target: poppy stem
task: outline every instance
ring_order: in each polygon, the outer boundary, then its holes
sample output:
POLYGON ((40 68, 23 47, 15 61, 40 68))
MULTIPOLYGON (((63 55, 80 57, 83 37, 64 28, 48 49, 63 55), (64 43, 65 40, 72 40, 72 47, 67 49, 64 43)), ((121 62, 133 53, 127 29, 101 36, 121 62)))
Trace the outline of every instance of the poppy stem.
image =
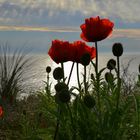
POLYGON ((50 76, 49 78, 49 73, 47 73, 47 94, 49 91, 49 80, 50 76))
POLYGON ((96 54, 96 75, 98 72, 98 49, 97 42, 95 42, 96 54))
POLYGON ((72 65, 69 76, 68 80, 67 85, 69 85, 70 80, 74 66, 75 63, 73 61, 72 65))
POLYGON ((79 76, 79 64, 77 62, 77 78, 79 89, 80 91, 81 89, 81 88, 79 76))
POLYGON ((84 82, 85 90, 85 94, 87 94, 87 89, 86 76, 86 66, 84 66, 84 82))
POLYGON ((118 67, 117 76, 119 80, 120 77, 120 61, 118 55, 117 57, 117 69, 118 67))
POLYGON ((52 140, 56 140, 57 138, 58 132, 59 130, 60 120, 59 120, 61 112, 60 109, 59 105, 58 107, 57 110, 58 108, 58 113, 59 117, 58 116, 57 118, 57 122, 55 130, 54 139, 52 140))
POLYGON ((74 139, 72 140, 76 140, 76 132, 74 123, 73 118, 72 112, 70 107, 68 103, 67 102, 67 106, 70 116, 71 122, 73 134, 72 138, 74 139))
POLYGON ((117 101, 116 108, 118 111, 120 97, 120 90, 121 86, 120 73, 120 63, 118 55, 117 58, 117 75, 118 81, 117 82, 118 88, 117 97, 117 101))
MULTIPOLYGON (((64 65, 65 64, 61 63, 61 67, 63 71, 64 74, 64 65)), ((63 77, 63 82, 65 82, 65 73, 63 77)))
POLYGON ((101 103, 100 90, 100 79, 99 81, 100 78, 98 72, 98 48, 97 41, 95 42, 96 54, 96 61, 95 65, 96 63, 95 67, 96 77, 96 83, 97 81, 96 86, 97 86, 96 89, 98 104, 99 117, 99 121, 101 129, 102 135, 103 133, 102 122, 102 118, 101 107, 101 103))

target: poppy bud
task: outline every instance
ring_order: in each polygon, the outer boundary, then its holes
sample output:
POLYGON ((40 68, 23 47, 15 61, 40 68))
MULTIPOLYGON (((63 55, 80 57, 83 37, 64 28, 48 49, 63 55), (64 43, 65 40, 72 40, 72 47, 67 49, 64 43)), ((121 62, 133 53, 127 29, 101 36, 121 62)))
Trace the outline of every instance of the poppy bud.
POLYGON ((95 79, 94 76, 93 72, 92 74, 91 72, 91 78, 92 80, 95 79))
POLYGON ((59 83, 58 82, 55 86, 55 88, 56 92, 60 92, 61 90, 66 89, 68 90, 68 85, 67 85, 63 82, 59 83))
POLYGON ((116 65, 116 61, 114 59, 110 59, 107 64, 107 68, 110 70, 113 70, 114 69, 116 65))
POLYGON ((63 103, 66 103, 70 101, 70 92, 66 89, 65 89, 61 90, 61 91, 57 93, 58 95, 59 100, 63 103))
POLYGON ((85 95, 84 98, 84 104, 89 108, 93 108, 94 107, 96 103, 95 104, 95 99, 90 95, 85 95))
POLYGON ((58 68, 55 68, 54 72, 53 70, 53 75, 54 79, 59 80, 63 78, 64 77, 64 73, 62 68, 60 67, 56 67, 58 68))
POLYGON ((85 66, 89 65, 91 58, 89 53, 85 53, 81 58, 81 64, 85 66))
POLYGON ((113 74, 109 72, 105 73, 105 78, 106 82, 114 81, 113 80, 113 74))
POLYGON ((46 67, 46 72, 49 73, 51 72, 51 67, 49 66, 46 67))
POLYGON ((112 48, 113 55, 118 57, 122 55, 123 53, 123 47, 121 43, 115 43, 112 48))

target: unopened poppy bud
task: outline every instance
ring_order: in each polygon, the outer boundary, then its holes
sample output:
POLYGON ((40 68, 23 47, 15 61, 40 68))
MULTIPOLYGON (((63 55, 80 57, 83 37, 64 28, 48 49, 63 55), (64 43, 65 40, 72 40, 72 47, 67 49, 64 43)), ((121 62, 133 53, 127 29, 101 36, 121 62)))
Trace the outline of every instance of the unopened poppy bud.
POLYGON ((57 92, 59 92, 64 89, 68 90, 68 85, 63 82, 59 83, 58 82, 55 86, 56 93, 57 92))
POLYGON ((107 68, 110 70, 113 70, 114 69, 116 65, 116 61, 114 59, 110 59, 107 64, 107 68))
POLYGON ((123 53, 123 47, 121 43, 115 43, 112 48, 113 55, 118 57, 122 55, 123 53))
POLYGON ((63 78, 64 77, 64 73, 62 68, 60 67, 56 67, 58 68, 55 68, 54 72, 53 70, 53 75, 54 79, 59 80, 63 78))
POLYGON ((81 64, 85 66, 89 65, 91 58, 89 53, 85 53, 81 58, 81 64))
POLYGON ((85 95, 84 98, 84 104, 89 108, 93 108, 94 107, 96 103, 95 104, 95 99, 90 95, 85 95))
POLYGON ((46 72, 49 73, 51 72, 51 67, 49 66, 46 67, 46 72))
POLYGON ((113 80, 113 74, 109 72, 105 73, 105 78, 106 82, 114 81, 113 80))
POLYGON ((92 80, 95 79, 94 76, 93 72, 92 74, 91 72, 91 78, 92 80))
POLYGON ((57 93, 58 95, 59 100, 63 103, 68 103, 69 102, 71 97, 70 96, 70 92, 66 89, 64 89, 57 93))

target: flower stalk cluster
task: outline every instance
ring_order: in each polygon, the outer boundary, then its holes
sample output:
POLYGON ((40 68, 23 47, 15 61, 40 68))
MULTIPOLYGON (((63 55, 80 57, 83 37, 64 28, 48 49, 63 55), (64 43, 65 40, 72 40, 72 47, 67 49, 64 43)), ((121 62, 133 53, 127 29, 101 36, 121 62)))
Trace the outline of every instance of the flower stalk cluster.
MULTIPOLYGON (((95 43, 95 47, 88 46, 85 42, 79 41, 75 41, 72 43, 67 42, 69 41, 54 40, 48 53, 51 58, 58 64, 61 63, 61 68, 59 67, 54 70, 53 75, 58 82, 55 86, 57 100, 58 108, 63 112, 63 108, 67 108, 69 113, 72 126, 72 139, 75 140, 77 139, 78 132, 77 125, 80 122, 77 122, 78 118, 78 107, 80 106, 84 107, 82 109, 88 119, 91 112, 89 110, 93 111, 98 119, 97 123, 99 124, 99 131, 97 139, 102 139, 105 134, 105 130, 103 129, 104 125, 104 116, 106 111, 103 97, 105 96, 104 91, 106 87, 102 82, 103 78, 101 77, 103 72, 108 69, 110 71, 105 73, 105 79, 107 87, 107 92, 108 98, 113 98, 114 94, 116 95, 115 112, 114 110, 108 114, 116 112, 118 113, 119 109, 120 97, 121 91, 120 68, 120 57, 123 53, 123 48, 121 43, 115 43, 112 48, 113 55, 117 58, 117 60, 111 59, 107 62, 107 67, 99 70, 98 49, 98 41, 101 41, 108 37, 112 33, 113 29, 114 23, 107 19, 102 19, 98 16, 99 17, 92 17, 88 19, 85 19, 85 23, 80 26, 82 32, 80 36, 84 41, 89 42, 95 43), (73 93, 73 88, 71 88, 69 88, 70 79, 72 74, 74 65, 76 62, 78 87, 75 87, 74 89, 78 90, 78 94, 73 93), (68 61, 74 62, 73 63, 67 80, 64 73, 65 69, 64 68, 64 64, 68 61), (93 66, 95 70, 91 76, 91 82, 87 81, 87 67, 90 63, 90 61, 93 66), (83 73, 83 82, 80 81, 79 68, 79 64, 83 65, 84 72, 83 73), (117 76, 116 78, 112 72, 114 69, 117 76), (95 58, 95 63, 91 60, 95 58), (117 84, 114 83, 117 78, 117 84), (74 109, 70 108, 74 105, 74 109), (86 113, 89 111, 90 113, 86 113), (75 115, 76 117, 74 121, 75 115), (117 62, 117 67, 116 65, 117 62), (91 91, 92 88, 92 93, 91 91)), ((60 130, 62 126, 57 123, 55 137, 60 130)), ((59 111, 60 117, 62 115, 59 111)), ((116 120, 114 123, 118 123, 116 120)), ((107 100, 113 100, 109 99, 107 100)))

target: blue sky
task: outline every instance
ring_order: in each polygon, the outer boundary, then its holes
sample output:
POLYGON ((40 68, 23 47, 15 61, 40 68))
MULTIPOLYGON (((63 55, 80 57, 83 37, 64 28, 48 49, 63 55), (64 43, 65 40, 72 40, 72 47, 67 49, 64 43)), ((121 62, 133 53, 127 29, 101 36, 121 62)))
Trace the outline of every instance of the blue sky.
POLYGON ((110 47, 115 42, 122 42, 124 45, 126 51, 131 52, 140 52, 140 15, 139 17, 140 10, 139 5, 140 7, 140 0, 0 0, 0 44, 7 42, 13 47, 21 47, 24 45, 28 47, 33 51, 38 52, 46 52, 50 46, 53 39, 61 39, 73 41, 75 40, 79 40, 80 30, 79 26, 83 23, 85 18, 100 16, 102 18, 108 18, 115 23, 114 31, 111 37, 99 43, 100 45, 106 47, 100 47, 101 51, 108 51, 110 47))

